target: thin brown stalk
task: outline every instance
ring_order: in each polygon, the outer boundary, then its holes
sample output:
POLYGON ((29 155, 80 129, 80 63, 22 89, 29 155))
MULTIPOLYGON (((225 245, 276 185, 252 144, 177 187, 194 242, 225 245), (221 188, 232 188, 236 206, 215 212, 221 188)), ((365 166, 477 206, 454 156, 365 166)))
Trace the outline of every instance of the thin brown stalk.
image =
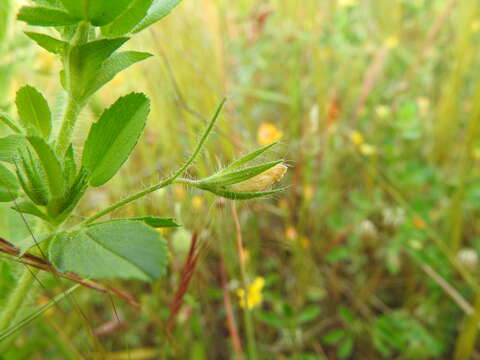
POLYGON ((231 302, 228 286, 228 280, 223 257, 221 257, 220 260, 220 267, 219 265, 223 295, 224 305, 226 312, 228 329, 230 334, 236 355, 238 359, 245 359, 242 346, 237 327, 231 302))

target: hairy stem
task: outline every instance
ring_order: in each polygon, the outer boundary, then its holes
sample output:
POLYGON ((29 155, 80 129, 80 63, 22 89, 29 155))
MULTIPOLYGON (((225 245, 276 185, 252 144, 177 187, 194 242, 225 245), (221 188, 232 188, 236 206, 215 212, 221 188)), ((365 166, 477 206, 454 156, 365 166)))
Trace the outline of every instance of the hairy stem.
POLYGON ((72 80, 72 55, 73 57, 72 49, 76 46, 88 41, 89 23, 84 21, 85 22, 80 23, 67 51, 63 59, 65 72, 65 85, 68 95, 68 100, 65 113, 62 122, 60 131, 57 138, 56 147, 57 152, 61 155, 66 150, 70 143, 77 119, 80 112, 86 101, 86 99, 79 99, 74 90, 76 84, 72 80))
MULTIPOLYGON (((204 132, 191 156, 188 159, 173 175, 166 179, 135 194, 129 196, 123 199, 92 216, 81 223, 80 225, 87 225, 109 213, 149 194, 160 189, 172 184, 186 171, 199 155, 208 137, 212 131, 222 108, 226 100, 224 98, 217 108, 215 113, 204 132)), ((182 183, 186 183, 187 179, 183 179, 182 183)))
POLYGON ((71 141, 71 136, 72 136, 76 121, 82 107, 75 99, 73 99, 70 94, 69 97, 66 109, 59 134, 57 140, 56 149, 58 154, 62 155, 66 151, 71 141))

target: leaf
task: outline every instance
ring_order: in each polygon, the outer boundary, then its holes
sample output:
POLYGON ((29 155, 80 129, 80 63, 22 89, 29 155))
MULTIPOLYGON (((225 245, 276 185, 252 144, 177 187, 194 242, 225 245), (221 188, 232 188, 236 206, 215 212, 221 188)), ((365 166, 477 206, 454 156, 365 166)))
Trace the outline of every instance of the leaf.
POLYGON ((12 209, 20 213, 29 214, 40 218, 48 222, 51 220, 48 216, 39 209, 34 203, 27 199, 23 199, 25 200, 17 201, 12 208, 12 209))
POLYGON ((0 138, 0 161, 5 161, 13 164, 18 157, 18 150, 26 145, 24 136, 18 135, 10 135, 5 137, 0 138))
POLYGON ((109 109, 105 110, 98 121, 92 125, 87 139, 85 143, 82 161, 83 166, 90 171, 91 176, 90 181, 90 186, 99 186, 105 183, 112 178, 121 166, 127 159, 135 146, 144 128, 149 110, 149 101, 144 94, 137 93, 133 93, 123 97, 119 98, 109 109))
POLYGON ((148 225, 155 228, 172 227, 179 227, 182 225, 177 224, 174 220, 173 218, 164 218, 149 216, 145 216, 141 217, 136 217, 124 219, 115 219, 110 221, 120 221, 127 220, 138 221, 143 222, 148 225))
POLYGON ((167 259, 167 252, 165 240, 161 236, 159 232, 140 222, 124 220, 97 224, 85 228, 77 232, 71 233, 60 233, 51 243, 49 249, 49 259, 56 267, 61 272, 71 271, 91 279, 107 278, 138 279, 148 281, 158 279, 165 271, 167 259))
POLYGON ((7 202, 15 200, 18 196, 19 185, 16 176, 7 168, 0 163, 0 202, 7 202))
POLYGON ((230 191, 214 187, 215 188, 205 188, 199 187, 201 188, 228 199, 237 200, 245 200, 263 197, 276 194, 282 192, 287 188, 280 188, 268 191, 252 192, 238 192, 230 191))
POLYGON ((39 246, 40 244, 44 242, 49 241, 56 235, 54 234, 47 234, 40 236, 34 235, 36 236, 32 236, 32 234, 29 234, 28 236, 19 241, 15 243, 16 248, 19 250, 19 256, 22 256, 29 251, 34 248, 38 250, 42 253, 42 257, 44 255, 43 252, 39 246))
POLYGON ((13 119, 6 113, 2 111, 0 111, 0 120, 12 130, 17 133, 20 134, 22 133, 22 130, 18 127, 13 119))
POLYGON ((92 81, 86 86, 87 90, 86 96, 90 96, 115 77, 116 74, 136 63, 153 56, 153 55, 148 53, 142 52, 130 51, 127 51, 115 54, 114 54, 104 62, 96 76, 92 78, 92 81))
POLYGON ((306 323, 312 321, 318 317, 321 311, 319 306, 317 305, 312 305, 303 310, 298 317, 297 321, 300 324, 306 323))
POLYGON ((262 312, 258 312, 257 314, 256 312, 256 317, 261 321, 269 325, 278 329, 282 329, 286 327, 285 321, 279 316, 278 315, 274 313, 262 312))
POLYGON ((201 186, 205 184, 209 186, 215 185, 219 185, 226 186, 236 184, 247 180, 266 171, 271 168, 283 162, 283 160, 277 160, 262 164, 245 168, 237 171, 228 172, 224 173, 217 173, 212 176, 199 181, 199 183, 201 186))
POLYGON ((53 199, 63 196, 65 190, 65 181, 62 167, 53 149, 47 144, 43 138, 32 136, 27 137, 27 138, 37 154, 45 172, 50 193, 53 199))
POLYGON ((20 161, 15 162, 17 177, 24 191, 35 204, 45 206, 48 202, 48 188, 45 179, 45 175, 39 163, 33 156, 30 150, 27 147, 21 154, 20 161))
POLYGON ((148 10, 152 4, 153 0, 133 0, 128 8, 110 24, 102 28, 102 34, 109 37, 120 36, 130 33, 142 20, 147 14, 148 10))
POLYGON ((66 42, 59 40, 47 35, 39 33, 31 32, 25 32, 26 35, 37 43, 41 47, 51 53, 56 54, 63 54, 68 45, 66 42))
POLYGON ((327 344, 331 345, 336 343, 339 341, 347 334, 345 330, 341 329, 337 329, 328 333, 324 336, 322 338, 323 341, 327 344))
POLYGON ((348 336, 344 342, 340 345, 337 351, 337 354, 340 359, 344 359, 349 357, 352 353, 354 342, 354 341, 353 337, 349 336, 348 336))
POLYGON ((39 26, 59 26, 72 25, 78 23, 80 20, 73 18, 67 13, 62 10, 53 8, 41 7, 35 7, 25 6, 20 9, 17 18, 18 20, 23 21, 30 25, 39 26))
POLYGON ((18 90, 16 97, 16 102, 17 108, 21 122, 29 135, 41 135, 46 138, 48 138, 50 134, 52 125, 51 113, 47 102, 41 93, 33 87, 27 85, 18 90))
POLYGON ((62 3, 72 17, 88 20, 95 26, 100 26, 108 24, 112 21, 121 13, 126 9, 131 0, 78 0, 61 0, 62 3))
POLYGON ((93 91, 90 84, 94 84, 100 73, 100 70, 104 62, 120 47, 130 38, 125 37, 120 38, 95 40, 73 48, 70 53, 70 69, 71 77, 68 85, 71 87, 71 91, 74 92, 76 97, 84 101, 93 91))
POLYGON ((42 6, 52 8, 62 8, 62 6, 60 2, 60 0, 31 0, 35 3, 40 6, 42 6))
POLYGON ((254 151, 250 153, 235 161, 219 172, 219 173, 223 173, 232 170, 241 166, 249 162, 271 148, 279 142, 274 142, 254 151))
POLYGON ((169 14, 173 8, 177 6, 182 0, 154 0, 153 4, 148 11, 145 17, 133 30, 134 34, 148 27, 169 14))
POLYGON ((16 332, 20 330, 29 324, 49 309, 54 306, 58 306, 58 303, 63 299, 80 287, 80 284, 76 284, 60 294, 55 297, 45 304, 39 307, 27 316, 21 320, 16 322, 10 327, 1 331, 0 332, 0 343, 16 332))
POLYGON ((70 144, 65 153, 63 164, 64 170, 64 174, 66 181, 67 184, 71 184, 72 182, 75 178, 77 171, 73 146, 74 145, 70 144))

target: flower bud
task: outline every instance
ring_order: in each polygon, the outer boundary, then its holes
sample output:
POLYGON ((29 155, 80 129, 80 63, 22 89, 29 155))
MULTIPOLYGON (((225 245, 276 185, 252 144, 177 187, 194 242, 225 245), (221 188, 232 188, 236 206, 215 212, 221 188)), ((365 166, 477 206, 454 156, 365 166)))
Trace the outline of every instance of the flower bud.
POLYGON ((288 168, 282 164, 278 164, 273 167, 267 170, 262 173, 251 178, 247 180, 230 186, 229 189, 236 192, 254 192, 263 191, 267 189, 276 182, 280 181, 282 179, 288 168))

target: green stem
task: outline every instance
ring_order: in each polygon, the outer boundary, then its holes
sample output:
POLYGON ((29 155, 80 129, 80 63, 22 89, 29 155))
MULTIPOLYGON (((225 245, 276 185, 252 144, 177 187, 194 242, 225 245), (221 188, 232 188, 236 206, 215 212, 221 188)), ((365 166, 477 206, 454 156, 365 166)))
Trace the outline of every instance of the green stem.
MULTIPOLYGON (((87 225, 113 211, 147 195, 148 194, 170 185, 176 181, 180 175, 184 173, 196 159, 203 147, 214 126, 226 99, 223 99, 219 106, 217 108, 215 113, 203 134, 194 151, 185 164, 181 167, 170 177, 135 194, 129 196, 123 199, 85 220, 79 225, 87 225)), ((185 183, 189 180, 183 178, 181 182, 185 183)), ((194 183, 193 181, 189 181, 189 184, 194 183)))
POLYGON ((249 290, 247 284, 247 277, 245 265, 245 256, 243 248, 243 244, 240 223, 236 209, 236 205, 233 201, 231 204, 233 218, 236 230, 236 239, 237 251, 239 258, 240 277, 242 286, 244 293, 243 300, 244 304, 243 311, 243 317, 247 339, 247 343, 249 359, 256 360, 257 356, 255 334, 255 330, 253 324, 250 307, 248 301, 249 290))
POLYGON ((21 276, 15 288, 8 299, 7 303, 4 308, 0 316, 0 331, 4 330, 9 327, 12 321, 14 321, 16 317, 20 311, 29 291, 30 291, 35 280, 35 276, 38 270, 25 267, 21 276))
POLYGON ((65 113, 62 122, 60 131, 57 138, 56 149, 59 154, 63 154, 69 146, 74 129, 76 121, 81 110, 85 104, 87 99, 80 99, 80 96, 74 91, 76 84, 73 83, 72 78, 72 59, 75 55, 72 51, 75 47, 84 43, 88 40, 89 23, 84 21, 80 23, 67 51, 63 58, 65 73, 65 84, 68 94, 68 100, 65 113))
POLYGON ((57 139, 57 143, 56 148, 58 154, 63 154, 67 149, 71 141, 71 137, 75 128, 75 124, 79 114, 82 107, 79 103, 69 95, 69 97, 66 109, 59 134, 57 139))
POLYGON ((466 360, 471 359, 475 344, 478 332, 478 325, 480 321, 480 294, 477 294, 476 297, 474 310, 473 314, 472 314, 465 318, 465 321, 461 331, 457 339, 455 351, 454 360, 466 360))

